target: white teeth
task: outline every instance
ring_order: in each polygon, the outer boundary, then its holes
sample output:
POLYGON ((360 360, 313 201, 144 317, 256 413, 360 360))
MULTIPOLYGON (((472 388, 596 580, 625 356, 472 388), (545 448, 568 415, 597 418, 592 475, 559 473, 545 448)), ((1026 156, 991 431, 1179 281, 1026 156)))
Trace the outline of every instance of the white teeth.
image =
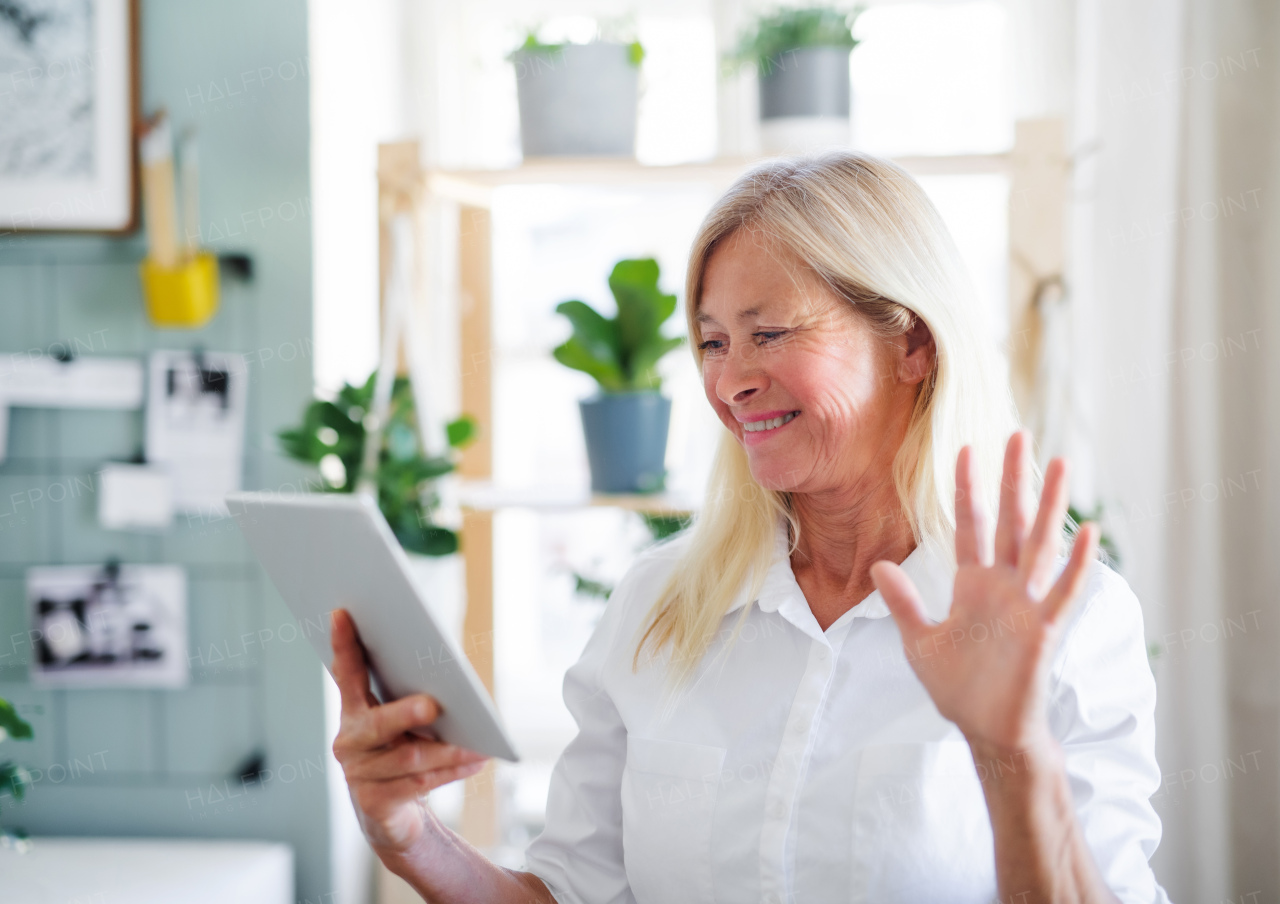
POLYGON ((786 415, 771 419, 761 421, 747 422, 743 422, 742 426, 745 432, 758 432, 774 429, 790 421, 796 416, 797 412, 791 412, 786 415))

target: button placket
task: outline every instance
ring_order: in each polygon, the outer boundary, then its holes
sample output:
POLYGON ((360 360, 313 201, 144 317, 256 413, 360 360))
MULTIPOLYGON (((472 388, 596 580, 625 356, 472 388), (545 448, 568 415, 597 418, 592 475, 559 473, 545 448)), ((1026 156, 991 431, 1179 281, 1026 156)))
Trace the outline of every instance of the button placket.
POLYGON ((834 658, 825 639, 812 641, 807 664, 789 713, 775 765, 771 772, 765 803, 765 820, 762 827, 760 856, 762 892, 765 900, 784 901, 788 895, 787 842, 796 798, 805 774, 817 716, 820 712, 834 670, 832 664, 834 658))

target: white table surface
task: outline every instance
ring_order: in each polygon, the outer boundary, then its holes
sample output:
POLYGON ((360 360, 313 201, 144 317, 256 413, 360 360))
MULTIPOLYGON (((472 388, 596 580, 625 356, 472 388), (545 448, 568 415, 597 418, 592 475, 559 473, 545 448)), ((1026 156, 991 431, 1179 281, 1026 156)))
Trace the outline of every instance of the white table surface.
POLYGON ((284 843, 185 839, 181 840, 143 839, 35 837, 26 852, 0 847, 0 902, 14 904, 166 904, 294 904, 293 850, 284 843))

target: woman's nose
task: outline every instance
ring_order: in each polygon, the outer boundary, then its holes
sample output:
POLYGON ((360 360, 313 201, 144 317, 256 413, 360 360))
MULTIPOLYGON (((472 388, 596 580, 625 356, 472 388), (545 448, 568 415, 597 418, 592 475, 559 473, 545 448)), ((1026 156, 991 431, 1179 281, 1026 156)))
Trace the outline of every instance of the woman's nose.
POLYGON ((751 352, 755 350, 749 346, 745 352, 731 348, 726 356, 716 381, 716 392, 719 399, 726 404, 740 404, 767 385, 767 376, 751 352))

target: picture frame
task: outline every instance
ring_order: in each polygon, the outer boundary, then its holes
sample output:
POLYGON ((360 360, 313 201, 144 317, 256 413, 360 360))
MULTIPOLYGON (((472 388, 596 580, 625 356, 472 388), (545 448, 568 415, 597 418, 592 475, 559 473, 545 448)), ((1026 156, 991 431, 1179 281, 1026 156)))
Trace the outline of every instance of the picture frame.
POLYGON ((137 221, 137 174, 135 128, 138 105, 138 17, 136 0, 13 0, 0 6, 0 237, 26 232, 79 231, 118 233, 133 231, 137 221))
POLYGON ((26 572, 26 595, 31 628, 28 637, 32 647, 30 681, 36 687, 105 688, 176 688, 186 686, 189 680, 187 585, 186 571, 178 565, 143 565, 109 562, 104 565, 34 566, 26 572))

